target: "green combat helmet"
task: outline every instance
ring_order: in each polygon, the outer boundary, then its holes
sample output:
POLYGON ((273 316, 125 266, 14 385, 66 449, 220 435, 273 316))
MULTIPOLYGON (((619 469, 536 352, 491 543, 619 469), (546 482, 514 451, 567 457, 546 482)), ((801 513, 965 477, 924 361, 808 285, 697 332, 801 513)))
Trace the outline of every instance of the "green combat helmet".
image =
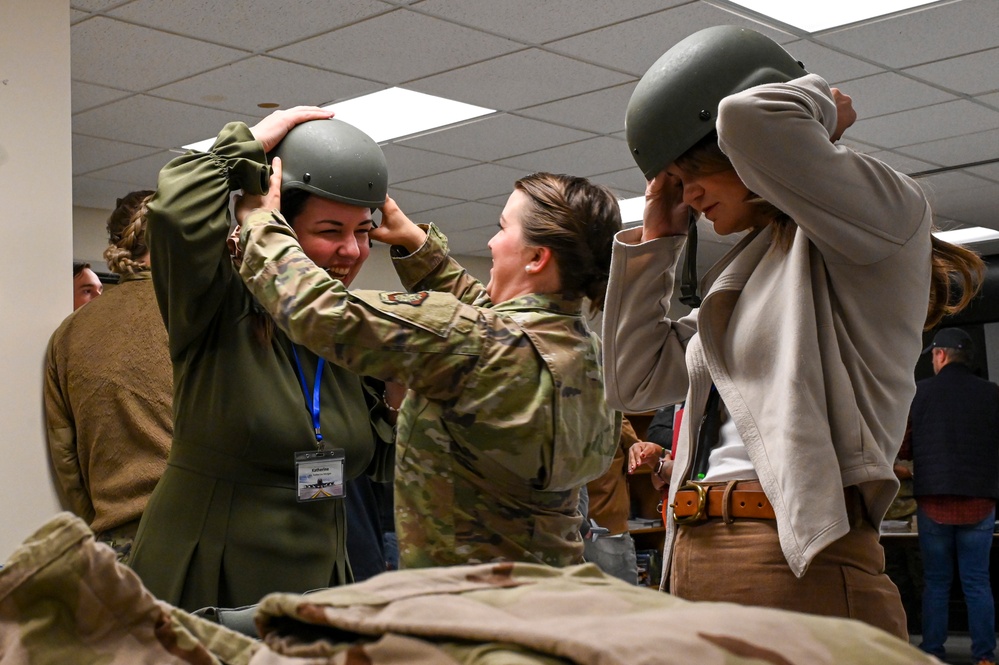
MULTIPOLYGON (((783 82, 805 75, 804 66, 768 37, 749 29, 733 26, 715 26, 694 33, 673 46, 656 61, 639 82, 628 104, 626 118, 626 139, 633 157, 647 179, 651 180, 671 163, 715 129, 719 103, 727 96, 761 84, 783 82)), ((696 259, 697 235, 696 216, 691 210, 685 259, 681 274, 680 301, 691 307, 699 307, 701 300, 697 292, 696 259)))
POLYGON ((282 160, 282 193, 292 189, 303 190, 327 199, 373 209, 384 204, 387 192, 387 164, 382 150, 372 138, 352 125, 334 118, 309 121, 293 127, 271 153, 282 160))
POLYGON ((715 128, 719 103, 727 96, 761 84, 785 82, 806 74, 805 68, 772 39, 750 29, 733 26, 715 26, 697 32, 685 38, 662 55, 642 77, 629 101, 626 118, 626 138, 633 157, 649 181, 715 128))

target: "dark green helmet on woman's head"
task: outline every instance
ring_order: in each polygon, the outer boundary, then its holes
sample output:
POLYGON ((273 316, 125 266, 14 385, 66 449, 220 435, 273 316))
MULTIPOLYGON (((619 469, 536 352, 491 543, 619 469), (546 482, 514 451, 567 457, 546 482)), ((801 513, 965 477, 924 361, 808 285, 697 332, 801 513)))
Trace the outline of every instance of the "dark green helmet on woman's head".
POLYGON ((633 157, 647 178, 651 179, 714 129, 720 101, 727 96, 764 83, 786 82, 806 74, 803 65, 795 60, 776 42, 753 30, 732 26, 717 26, 702 30, 687 37, 668 50, 642 77, 629 102, 626 119, 626 138, 633 157))
POLYGON ((381 148, 366 133, 345 122, 334 118, 309 121, 295 126, 273 150, 272 155, 282 159, 282 193, 292 189, 303 190, 323 198, 373 209, 384 204, 387 192, 387 164, 381 148))

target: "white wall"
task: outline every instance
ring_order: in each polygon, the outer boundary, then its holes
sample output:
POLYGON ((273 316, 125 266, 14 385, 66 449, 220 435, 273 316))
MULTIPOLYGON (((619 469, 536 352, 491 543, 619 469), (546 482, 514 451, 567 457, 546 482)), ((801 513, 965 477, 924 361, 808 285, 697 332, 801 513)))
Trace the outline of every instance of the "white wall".
POLYGON ((2 0, 0 4, 0 201, 4 202, 3 233, 11 258, 0 263, 0 308, 4 319, 0 331, 0 354, 3 380, 0 384, 0 505, 4 506, 0 527, 0 563, 59 508, 49 471, 42 411, 42 371, 45 346, 50 334, 72 309, 72 213, 70 67, 70 21, 68 1, 2 0))

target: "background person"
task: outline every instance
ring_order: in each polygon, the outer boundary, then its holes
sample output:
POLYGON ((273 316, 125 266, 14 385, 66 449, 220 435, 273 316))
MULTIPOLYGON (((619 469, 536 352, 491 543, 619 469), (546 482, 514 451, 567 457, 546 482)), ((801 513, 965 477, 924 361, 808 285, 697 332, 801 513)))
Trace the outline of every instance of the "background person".
POLYGON ((73 262, 73 271, 74 311, 101 295, 103 292, 103 285, 89 263, 85 262, 73 262))
POLYGON ((167 336, 154 296, 146 237, 145 205, 153 191, 135 191, 120 199, 107 222, 109 245, 104 254, 110 270, 119 276, 121 282, 89 307, 73 312, 52 335, 46 355, 44 401, 48 443, 56 480, 69 509, 86 521, 99 539, 115 548, 121 560, 126 561, 144 508, 165 467, 172 434, 172 370, 167 347, 167 336))
POLYGON ((996 500, 999 495, 999 385, 977 377, 969 366, 975 350, 970 336, 960 328, 946 328, 938 331, 926 351, 932 354, 932 365, 935 376, 918 382, 910 413, 911 424, 904 450, 911 452, 920 550, 923 562, 922 629, 921 649, 943 660, 948 630, 948 609, 954 568, 956 563, 966 604, 973 662, 982 664, 995 663, 995 611, 989 569, 995 519, 996 500))
POLYGON ((245 253, 241 273, 255 296, 293 340, 346 367, 410 387, 399 414, 395 477, 395 509, 401 568, 410 568, 505 560, 562 566, 581 562, 583 547, 578 506, 580 487, 606 470, 617 444, 619 417, 604 401, 598 338, 588 330, 582 310, 584 296, 596 307, 602 302, 613 233, 621 227, 618 205, 610 191, 577 177, 539 173, 518 180, 500 217, 498 231, 489 243, 493 264, 487 286, 473 279, 448 255, 446 240, 435 227, 421 228, 408 219, 390 198, 383 207, 382 224, 371 237, 393 245, 394 262, 408 293, 347 291, 343 283, 313 264, 278 211, 277 188, 273 186, 265 198, 245 198, 236 209, 242 218, 245 253))
POLYGON ((604 323, 605 365, 609 403, 626 411, 643 411, 686 400, 670 487, 671 511, 664 554, 670 591, 685 599, 727 601, 860 619, 904 638, 907 634, 898 591, 884 573, 878 527, 898 485, 891 466, 902 437, 924 323, 933 326, 946 311, 950 269, 964 280, 962 307, 977 290, 982 262, 969 252, 931 239, 932 212, 918 185, 881 162, 835 143, 856 118, 850 99, 804 69, 775 42, 749 29, 720 25, 694 34, 670 49, 640 81, 629 104, 626 138, 649 183, 643 228, 621 232, 616 241, 604 323), (738 244, 705 275, 702 304, 680 320, 665 316, 690 215, 705 215, 719 235, 744 234, 738 244))
POLYGON ((147 204, 154 285, 167 332, 175 379, 175 431, 168 465, 142 519, 131 564, 149 590, 160 599, 188 610, 211 606, 236 607, 255 603, 265 594, 278 591, 302 592, 352 581, 345 548, 346 510, 335 483, 387 467, 391 460, 389 416, 380 401, 385 387, 325 362, 275 328, 243 285, 226 244, 230 229, 229 198, 234 189, 257 194, 268 186, 270 172, 265 155, 276 147, 274 125, 284 135, 292 126, 312 119, 279 148, 294 179, 284 184, 284 211, 311 259, 349 285, 368 256, 372 209, 385 199, 387 175, 383 153, 370 138, 321 109, 310 107, 273 112, 251 129, 239 122, 226 125, 208 153, 191 152, 170 162, 161 172, 156 196, 147 204), (341 478, 317 477, 329 484, 312 489, 307 497, 330 497, 301 502, 296 454, 333 454, 343 453, 341 478))
POLYGON ((631 584, 638 584, 638 569, 635 543, 629 531, 628 521, 631 515, 631 501, 626 472, 628 451, 639 440, 634 428, 625 416, 622 420, 621 437, 610 466, 603 474, 586 485, 586 510, 584 514, 590 525, 584 525, 584 554, 586 561, 594 563, 605 572, 631 584), (599 531, 593 527, 602 527, 599 531))

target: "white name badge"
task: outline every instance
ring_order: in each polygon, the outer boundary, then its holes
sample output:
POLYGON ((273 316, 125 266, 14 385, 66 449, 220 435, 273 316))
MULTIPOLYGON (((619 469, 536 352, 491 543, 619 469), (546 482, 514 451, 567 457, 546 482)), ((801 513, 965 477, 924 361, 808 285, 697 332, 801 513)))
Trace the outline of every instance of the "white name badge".
POLYGON ((307 502, 345 497, 344 476, 344 466, 345 454, 342 449, 302 452, 295 453, 297 484, 297 502, 307 502))

